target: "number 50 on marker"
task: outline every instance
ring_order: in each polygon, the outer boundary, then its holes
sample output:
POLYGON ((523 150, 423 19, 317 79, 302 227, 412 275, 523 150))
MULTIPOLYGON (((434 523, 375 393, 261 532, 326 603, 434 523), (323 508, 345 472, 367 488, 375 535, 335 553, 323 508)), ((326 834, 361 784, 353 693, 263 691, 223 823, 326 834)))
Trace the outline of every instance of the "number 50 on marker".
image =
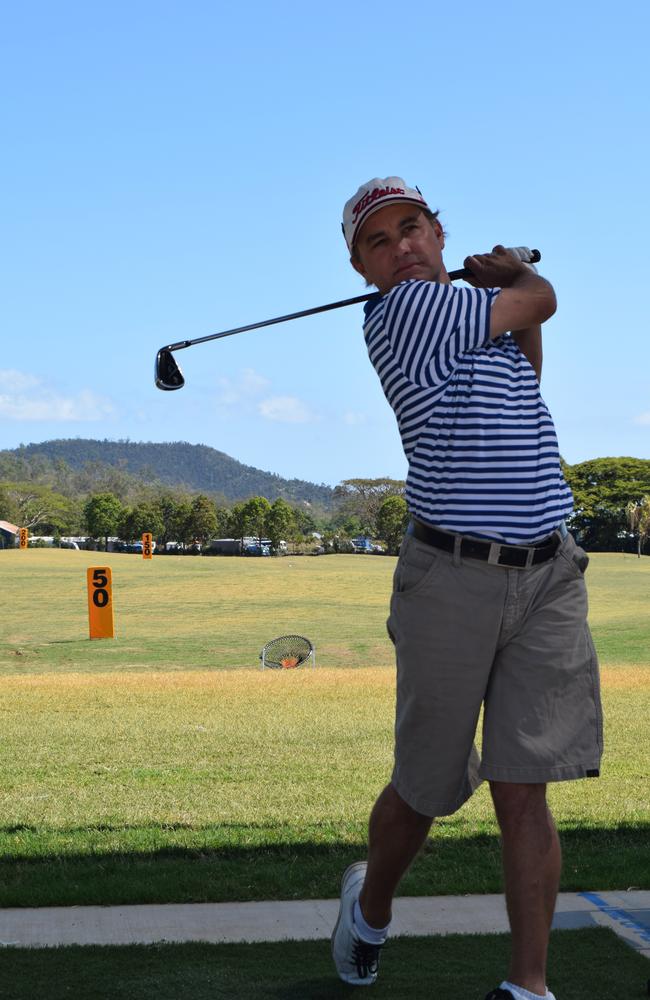
POLYGON ((114 634, 113 603, 112 596, 112 576, 110 567, 89 567, 87 571, 87 581, 90 639, 113 638, 114 634))

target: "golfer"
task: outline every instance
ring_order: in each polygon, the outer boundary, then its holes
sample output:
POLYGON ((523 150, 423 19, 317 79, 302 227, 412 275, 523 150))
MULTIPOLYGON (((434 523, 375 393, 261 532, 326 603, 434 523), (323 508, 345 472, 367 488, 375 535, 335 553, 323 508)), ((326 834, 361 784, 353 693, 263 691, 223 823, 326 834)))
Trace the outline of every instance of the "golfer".
POLYGON ((397 683, 394 771, 370 814, 368 861, 352 864, 343 875, 339 916, 331 941, 339 977, 350 984, 371 985, 377 977, 380 950, 389 932, 392 899, 401 879, 426 839, 434 817, 454 814, 484 779, 488 781, 501 833, 506 900, 511 930, 511 961, 504 980, 485 1000, 555 1000, 546 983, 547 946, 560 875, 561 853, 556 829, 545 799, 547 782, 598 776, 603 743, 597 659, 588 628, 584 571, 588 561, 563 524, 572 509, 572 495, 562 475, 554 424, 540 393, 541 326, 556 310, 553 287, 524 262, 526 251, 494 250, 466 258, 473 288, 452 287, 443 259, 445 232, 420 193, 395 176, 365 183, 344 207, 343 229, 353 266, 378 292, 365 306, 365 337, 370 358, 398 422, 408 466, 406 496, 411 518, 395 572, 388 629, 396 647, 397 683), (481 705, 484 709, 482 760, 473 745, 481 705))

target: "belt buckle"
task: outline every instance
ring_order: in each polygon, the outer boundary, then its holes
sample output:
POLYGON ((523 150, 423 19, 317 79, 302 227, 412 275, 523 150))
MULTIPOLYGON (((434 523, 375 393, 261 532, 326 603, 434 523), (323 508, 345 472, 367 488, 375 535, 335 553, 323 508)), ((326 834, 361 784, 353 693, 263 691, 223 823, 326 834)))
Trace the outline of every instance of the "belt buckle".
POLYGON ((499 543, 491 542, 487 560, 488 564, 495 565, 501 565, 499 561, 502 545, 499 543))
POLYGON ((536 549, 532 547, 493 543, 492 542, 488 558, 488 562, 496 565, 519 569, 526 569, 532 566, 536 549), (525 560, 523 563, 515 561, 509 562, 500 562, 501 555, 511 551, 515 551, 519 554, 523 549, 526 553, 525 560))

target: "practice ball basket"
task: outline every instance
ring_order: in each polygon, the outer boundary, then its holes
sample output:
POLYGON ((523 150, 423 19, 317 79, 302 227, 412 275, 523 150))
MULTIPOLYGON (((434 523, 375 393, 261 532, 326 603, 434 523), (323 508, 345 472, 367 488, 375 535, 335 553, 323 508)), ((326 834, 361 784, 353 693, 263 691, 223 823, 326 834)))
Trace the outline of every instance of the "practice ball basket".
POLYGON ((259 656, 263 669, 294 669, 308 663, 315 667, 315 649, 311 642, 305 637, 296 635, 287 635, 269 641, 263 648, 259 656))

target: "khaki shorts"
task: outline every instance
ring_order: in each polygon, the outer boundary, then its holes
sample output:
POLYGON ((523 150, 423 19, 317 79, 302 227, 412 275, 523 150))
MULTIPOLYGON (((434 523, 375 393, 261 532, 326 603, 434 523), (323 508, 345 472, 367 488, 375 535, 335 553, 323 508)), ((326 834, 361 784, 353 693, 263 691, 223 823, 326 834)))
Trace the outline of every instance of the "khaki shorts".
POLYGON ((587 596, 583 573, 589 559, 568 534, 552 559, 526 569, 513 569, 447 553, 406 534, 396 569, 388 629, 396 647, 397 669, 394 788, 413 809, 428 816, 451 815, 469 798, 482 779, 521 783, 543 783, 598 775, 602 750, 602 721, 597 658, 587 623, 587 596), (473 744, 482 703, 484 707, 482 762, 473 744))

